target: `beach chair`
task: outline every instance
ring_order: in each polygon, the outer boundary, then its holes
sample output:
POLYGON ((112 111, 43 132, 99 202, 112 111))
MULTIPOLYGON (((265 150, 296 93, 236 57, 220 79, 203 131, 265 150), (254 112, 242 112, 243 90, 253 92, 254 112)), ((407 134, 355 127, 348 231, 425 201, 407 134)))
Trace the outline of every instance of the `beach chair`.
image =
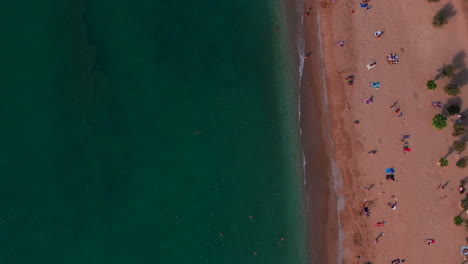
POLYGON ((360 3, 360 7, 363 8, 368 8, 369 7, 368 3, 360 3))
POLYGON ((374 61, 373 61, 367 65, 367 69, 369 70, 375 67, 376 66, 376 62, 374 61))
POLYGON ((370 84, 372 88, 376 88, 376 89, 380 88, 380 82, 371 82, 370 84))
POLYGON ((389 174, 394 174, 395 170, 392 168, 386 168, 386 173, 389 174))

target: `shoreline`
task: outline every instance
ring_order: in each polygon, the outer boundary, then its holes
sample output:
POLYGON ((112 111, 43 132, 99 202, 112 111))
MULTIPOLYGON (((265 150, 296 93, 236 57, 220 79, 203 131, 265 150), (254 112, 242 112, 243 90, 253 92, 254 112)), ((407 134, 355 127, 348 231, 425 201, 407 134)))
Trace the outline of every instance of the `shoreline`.
POLYGON ((319 7, 314 1, 304 0, 304 10, 312 8, 309 16, 303 18, 304 36, 304 54, 311 53, 304 62, 300 93, 300 126, 302 133, 301 137, 305 163, 304 185, 307 205, 307 233, 308 263, 327 263, 332 264, 336 263, 337 246, 339 227, 337 211, 337 197, 333 193, 333 179, 331 165, 331 155, 332 151, 331 142, 326 136, 329 132, 330 127, 327 118, 327 107, 323 62, 322 54, 320 50, 322 46, 320 35, 319 7))

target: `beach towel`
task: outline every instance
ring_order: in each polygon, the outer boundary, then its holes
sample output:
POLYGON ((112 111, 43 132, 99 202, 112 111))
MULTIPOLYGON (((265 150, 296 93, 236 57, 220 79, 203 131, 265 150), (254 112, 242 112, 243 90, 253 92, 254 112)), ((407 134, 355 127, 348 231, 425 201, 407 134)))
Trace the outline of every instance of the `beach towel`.
POLYGON ((461 254, 465 256, 468 256, 468 247, 462 246, 461 249, 461 254))

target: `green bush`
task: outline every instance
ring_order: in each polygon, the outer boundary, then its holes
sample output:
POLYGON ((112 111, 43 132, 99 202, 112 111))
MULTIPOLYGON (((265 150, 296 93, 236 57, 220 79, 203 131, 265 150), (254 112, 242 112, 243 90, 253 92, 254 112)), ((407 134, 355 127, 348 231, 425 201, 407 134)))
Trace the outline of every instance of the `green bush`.
POLYGON ((456 85, 452 83, 450 83, 445 86, 444 90, 446 93, 447 94, 452 96, 456 96, 456 95, 460 94, 460 88, 456 85))
POLYGON ((460 216, 455 216, 453 220, 455 225, 462 225, 464 221, 462 217, 460 216))
POLYGON ((440 167, 443 167, 448 166, 448 161, 447 159, 442 157, 439 161, 440 167))
POLYGON ((465 197, 465 199, 461 200, 461 204, 459 205, 461 205, 462 209, 467 210, 468 210, 468 197, 465 197))
POLYGON ((447 64, 449 65, 443 65, 442 70, 442 74, 447 77, 452 77, 454 76, 454 72, 455 68, 454 67, 452 64, 447 64))
POLYGON ((456 162, 456 166, 460 168, 465 168, 467 164, 467 162, 466 158, 461 158, 456 162))
POLYGON ((453 145, 454 150, 458 152, 463 152, 466 148, 466 142, 462 141, 454 141, 452 147, 453 145))
POLYGON ((427 89, 431 90, 435 90, 437 86, 437 85, 434 80, 428 80, 426 84, 427 85, 427 89))
POLYGON ((454 132, 452 134, 452 136, 458 137, 456 136, 462 136, 464 133, 464 125, 460 123, 454 123, 454 132))
POLYGON ((451 115, 455 115, 459 114, 461 109, 460 110, 460 106, 456 105, 449 105, 451 106, 447 107, 447 111, 449 114, 449 115, 453 116, 451 115))
POLYGON ((433 17, 433 19, 432 23, 434 27, 441 27, 446 24, 447 24, 448 20, 446 16, 440 11, 433 17))
POLYGON ((447 118, 444 116, 440 114, 437 114, 432 120, 432 124, 435 128, 440 130, 441 129, 445 128, 447 124, 447 118))

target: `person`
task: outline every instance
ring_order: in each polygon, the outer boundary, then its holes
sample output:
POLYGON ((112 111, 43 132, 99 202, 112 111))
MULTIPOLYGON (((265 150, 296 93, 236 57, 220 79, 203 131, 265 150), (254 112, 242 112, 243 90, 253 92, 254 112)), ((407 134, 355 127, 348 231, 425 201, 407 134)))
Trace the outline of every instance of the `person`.
POLYGON ((349 84, 347 85, 353 85, 353 82, 354 76, 351 75, 346 78, 345 77, 345 81, 349 84))
POLYGON ((363 210, 359 213, 362 215, 368 216, 369 218, 370 214, 370 211, 368 207, 367 206, 367 202, 365 199, 364 202, 362 204, 363 210))
POLYGON ((359 126, 360 121, 359 120, 355 120, 353 123, 353 125, 357 126, 358 124, 359 126))
POLYGON ((429 245, 436 243, 435 242, 435 240, 433 239, 426 239, 426 241, 428 244, 429 245))
POLYGON ((305 13, 304 16, 306 17, 310 15, 310 10, 313 8, 308 8, 305 13))
POLYGON ((363 210, 362 212, 361 210, 361 215, 364 215, 368 217, 370 216, 370 211, 368 207, 364 207, 363 210))
POLYGON ((442 102, 440 101, 434 101, 432 102, 433 108, 441 108, 442 106, 442 102))
POLYGON ((344 41, 338 41, 336 44, 341 47, 343 47, 345 43, 344 41))
POLYGON ((382 32, 380 31, 376 31, 375 33, 374 31, 374 35, 376 38, 380 38, 382 36, 382 32))
POLYGON ((412 151, 411 150, 411 148, 409 148, 408 143, 406 140, 403 145, 403 149, 404 153, 412 151))
POLYGON ((461 124, 459 123, 463 123, 462 122, 464 118, 465 117, 461 114, 460 113, 457 117, 457 120, 456 118, 455 122, 461 124))
POLYGON ((459 186, 458 189, 459 193, 462 194, 465 192, 465 188, 463 186, 459 186))
POLYGON ((380 222, 377 222, 376 225, 377 227, 381 227, 385 225, 386 222, 384 221, 380 222))
POLYGON ((389 202, 388 204, 391 209, 392 210, 396 210, 396 208, 397 202, 389 202))
POLYGON ((410 138, 410 135, 403 135, 402 139, 400 141, 405 143, 405 140, 410 138))

